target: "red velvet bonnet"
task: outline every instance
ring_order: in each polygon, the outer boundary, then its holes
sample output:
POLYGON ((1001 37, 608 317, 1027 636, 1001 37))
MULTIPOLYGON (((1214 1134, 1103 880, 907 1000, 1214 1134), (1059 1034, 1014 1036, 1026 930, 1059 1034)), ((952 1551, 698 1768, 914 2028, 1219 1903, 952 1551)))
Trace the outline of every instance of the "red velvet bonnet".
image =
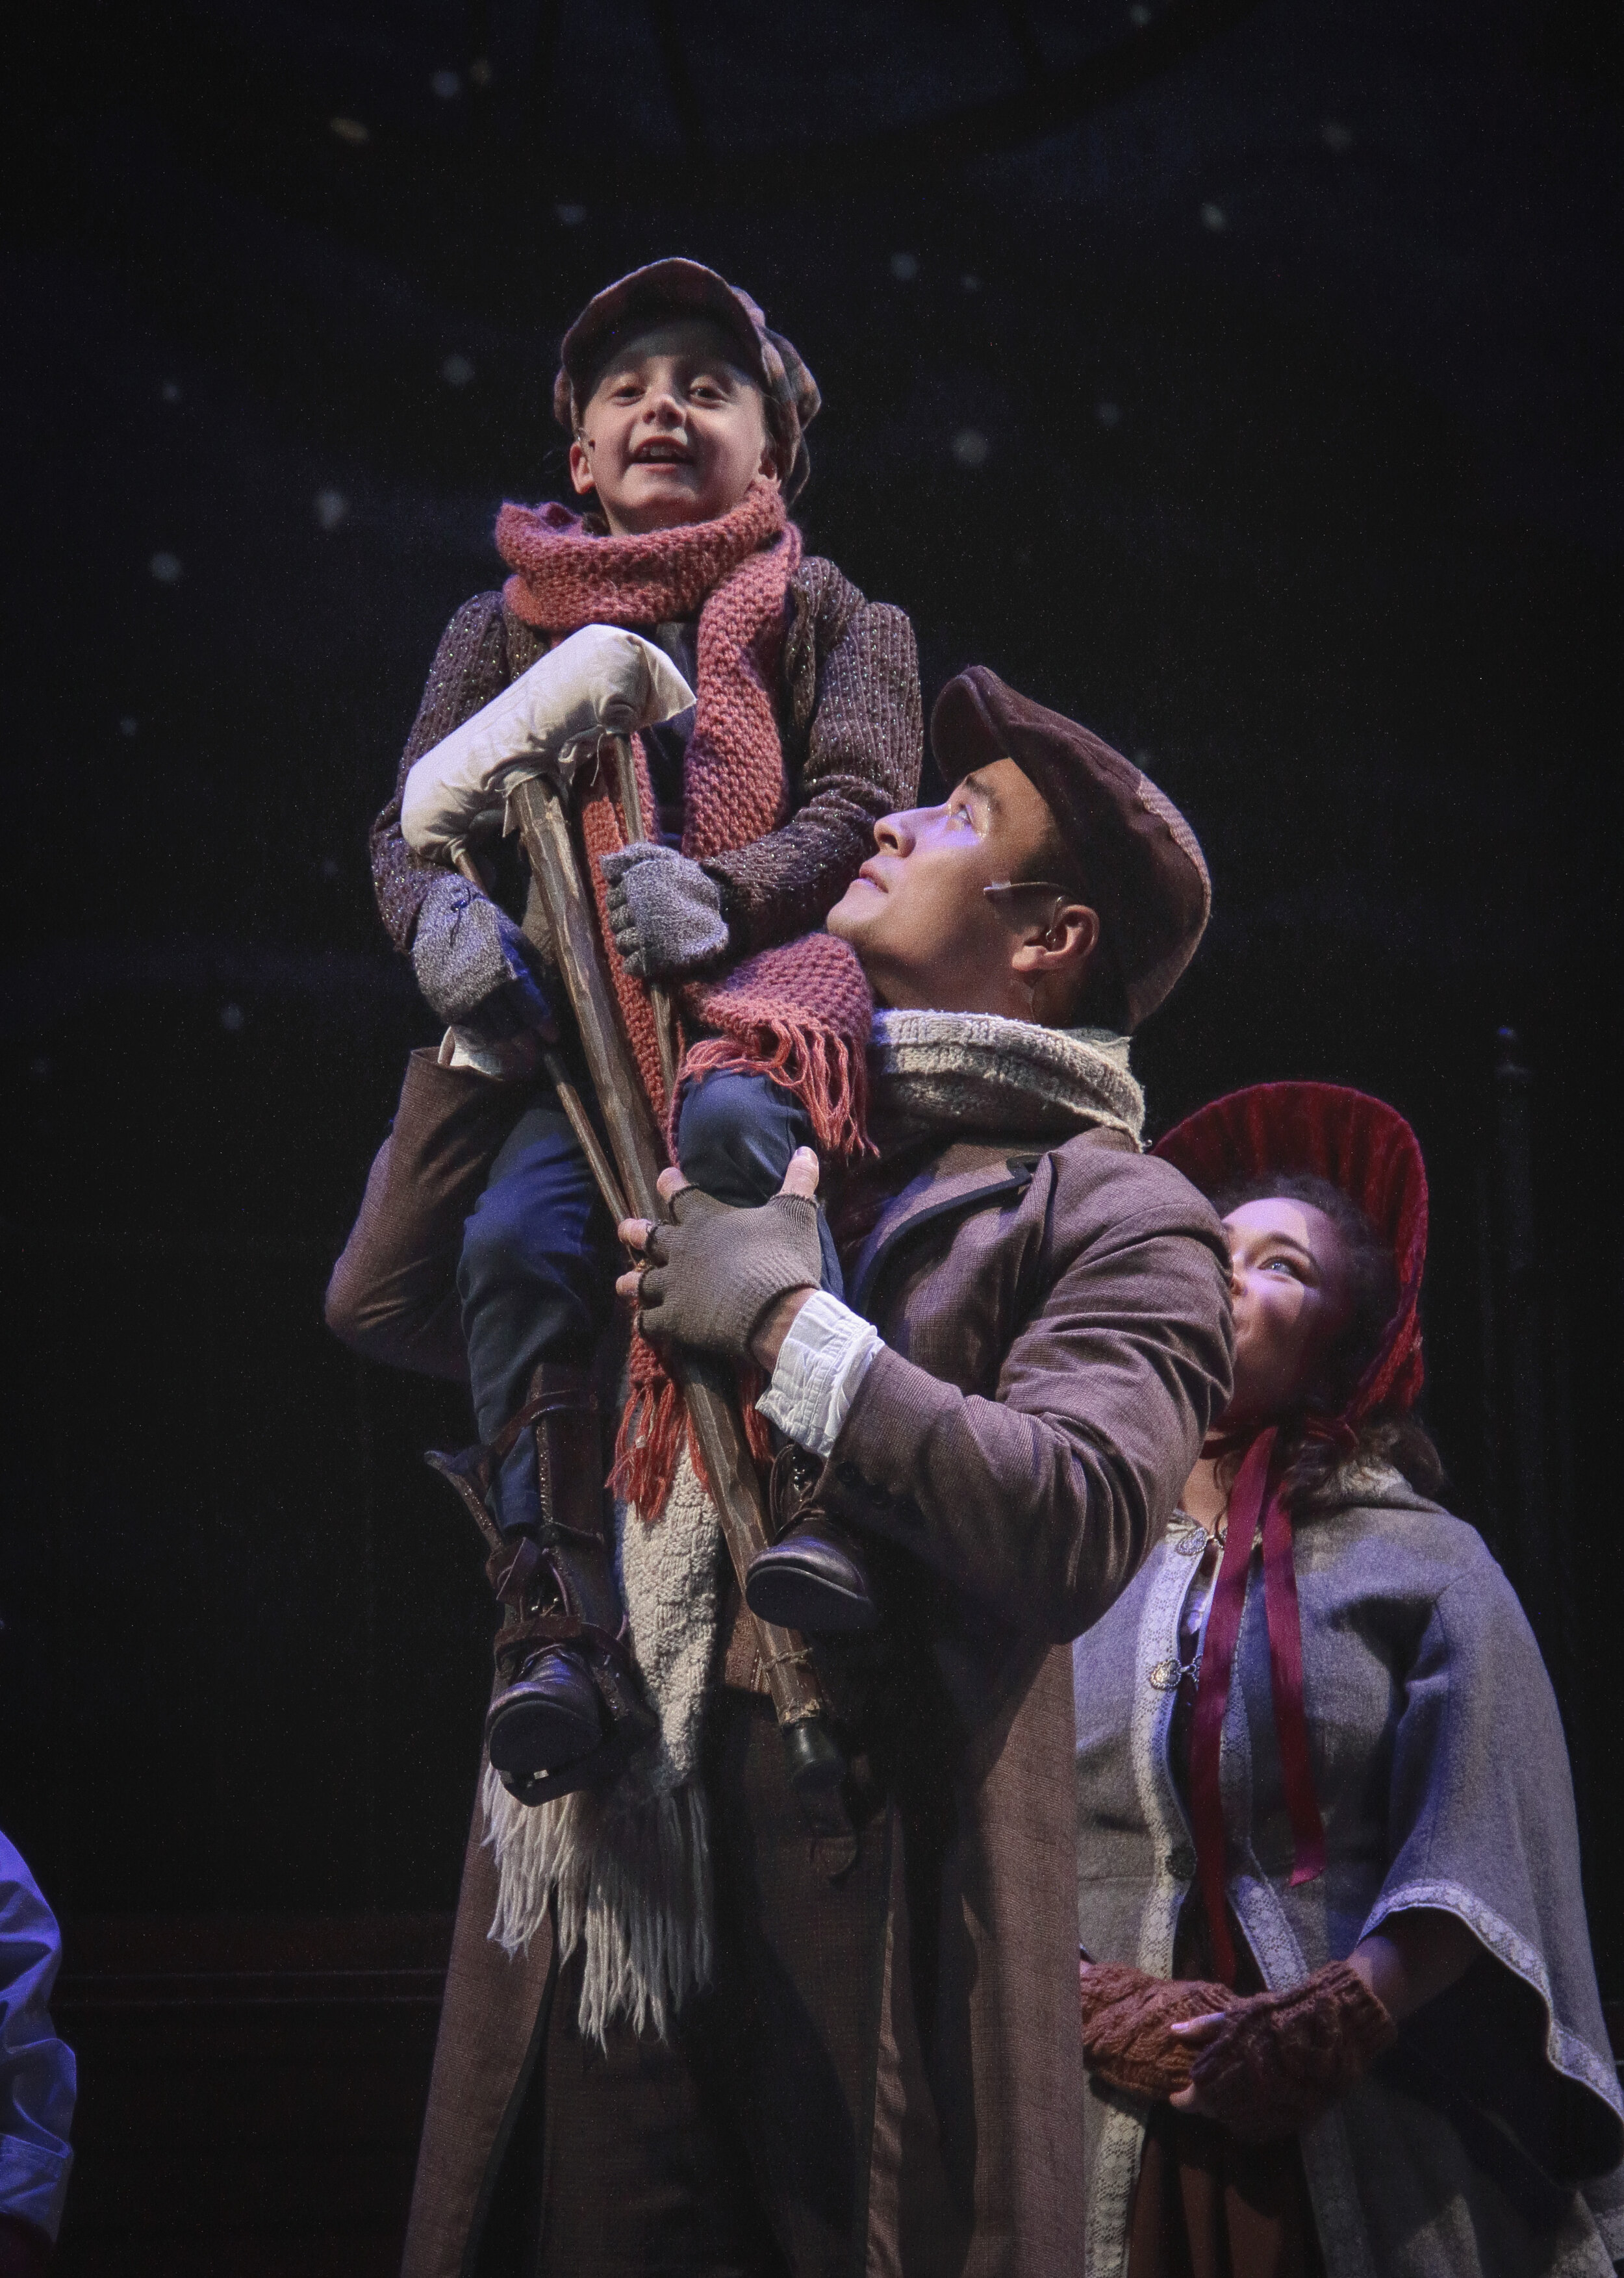
POLYGON ((1164 1135, 1152 1152, 1171 1163, 1207 1196, 1269 1173, 1306 1173, 1328 1180, 1350 1198, 1391 1245, 1400 1295, 1375 1354, 1344 1412, 1351 1423, 1381 1407, 1407 1410, 1418 1396, 1424 1378, 1419 1307, 1428 1229, 1428 1189, 1423 1160, 1414 1132, 1397 1111, 1378 1099, 1350 1089, 1315 1082, 1260 1084, 1226 1096, 1199 1110, 1164 1135))

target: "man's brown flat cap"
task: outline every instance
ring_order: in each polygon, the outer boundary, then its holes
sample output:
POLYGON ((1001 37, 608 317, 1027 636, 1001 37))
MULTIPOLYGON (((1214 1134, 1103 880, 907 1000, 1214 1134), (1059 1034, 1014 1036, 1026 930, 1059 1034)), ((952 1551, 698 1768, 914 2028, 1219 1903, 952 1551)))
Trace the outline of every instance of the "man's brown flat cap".
POLYGON ((768 328, 762 310, 751 298, 707 266, 683 257, 669 257, 629 273, 594 294, 564 335, 554 392, 554 409, 559 423, 573 433, 595 375, 617 340, 663 317, 703 316, 718 322, 739 349, 741 365, 762 389, 770 433, 779 455, 784 497, 792 501, 807 480, 810 465, 803 432, 821 407, 820 394, 813 376, 786 337, 768 328))
POLYGON ((931 722, 931 748, 950 785, 975 768, 1007 757, 1030 779, 1051 810, 1078 878, 1101 920, 1102 938, 1122 981, 1130 1029, 1162 1003, 1190 961, 1207 926, 1211 899, 1209 875, 1197 838, 1177 807, 1134 765, 1084 728, 1009 689, 990 669, 976 665, 946 684, 936 701, 931 722))

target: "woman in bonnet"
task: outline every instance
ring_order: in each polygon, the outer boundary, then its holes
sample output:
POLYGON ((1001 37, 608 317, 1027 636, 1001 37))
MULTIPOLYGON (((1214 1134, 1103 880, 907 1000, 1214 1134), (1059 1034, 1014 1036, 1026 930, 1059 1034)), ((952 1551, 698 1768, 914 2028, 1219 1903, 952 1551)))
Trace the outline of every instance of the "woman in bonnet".
POLYGON ((1273 1084, 1230 1095, 1179 1125, 1157 1148, 1215 1203, 1229 1234, 1237 1346, 1234 1396, 1164 1541, 1109 1613, 1075 1646, 1081 2004, 1089 2075, 1086 2269, 1092 2278, 1609 2278, 1624 2248, 1624 2111, 1604 2028, 1583 1913, 1571 1785, 1559 1716, 1538 1650, 1514 1594, 1475 1531, 1439 1507, 1437 1456, 1410 1412, 1422 1380, 1418 1303, 1428 1223, 1425 1173, 1413 1133, 1393 1110, 1359 1093, 1321 1084, 1273 1084))

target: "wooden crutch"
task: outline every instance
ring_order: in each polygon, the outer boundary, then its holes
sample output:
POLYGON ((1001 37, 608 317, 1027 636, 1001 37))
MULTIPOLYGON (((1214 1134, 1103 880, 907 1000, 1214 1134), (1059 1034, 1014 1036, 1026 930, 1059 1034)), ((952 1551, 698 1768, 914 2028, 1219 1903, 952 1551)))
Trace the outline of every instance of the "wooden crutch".
MULTIPOLYGON (((617 1219, 634 1214, 655 1221, 666 1215, 656 1185, 662 1153, 648 1099, 617 1018, 571 836, 566 799, 574 768, 565 782, 539 775, 510 793, 510 808, 536 884, 553 954, 568 993, 619 1177, 605 1180, 600 1145, 572 1086, 559 1097, 617 1219)), ((805 1641, 799 1634, 750 1616, 784 1743, 788 1775, 806 1821, 832 1872, 849 1861, 853 1838, 843 1793, 846 1762, 831 1728, 829 1707, 805 1641)), ((770 1541, 756 1471, 747 1446, 730 1372, 701 1356, 668 1357, 703 1457, 741 1594, 749 1565, 770 1541)), ((641 836, 640 806, 627 740, 613 738, 627 825, 641 836)), ((669 1032, 662 1064, 676 1065, 669 1032)), ((660 1004, 656 1016, 669 1029, 669 1008, 660 1004)))

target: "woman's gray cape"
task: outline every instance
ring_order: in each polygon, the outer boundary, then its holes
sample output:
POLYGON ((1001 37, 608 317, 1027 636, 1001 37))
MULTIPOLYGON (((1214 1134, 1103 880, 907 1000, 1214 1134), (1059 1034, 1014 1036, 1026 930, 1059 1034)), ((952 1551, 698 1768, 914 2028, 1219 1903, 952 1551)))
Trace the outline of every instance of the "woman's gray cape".
MULTIPOLYGON (((1337 1502, 1298 1523, 1295 1547, 1310 1745, 1329 1855, 1324 1874, 1291 1889, 1292 1839, 1278 1764, 1259 1554, 1254 1552, 1221 1747, 1231 1904, 1266 1983, 1277 1989, 1299 1982, 1403 1908, 1442 1908, 1468 1924, 1484 1956, 1452 1992, 1415 2014, 1377 2069, 1301 2140, 1329 2278, 1609 2278, 1624 2249, 1624 2109, 1601 2015, 1582 1905, 1571 1781, 1556 1704, 1533 1637, 1513 1591, 1475 1531, 1420 1497, 1388 1468, 1344 1471, 1337 1502)), ((1077 1719, 1079 1941, 1090 1956, 1170 1975, 1178 1912, 1195 1873, 1191 1834, 1168 1768, 1168 1737, 1175 1696, 1151 1685, 1150 1671, 1176 1651, 1179 1613, 1203 1538, 1177 1522, 1131 1586, 1074 1650, 1077 1719)), ((1116 2278, 1125 2267, 1128 2217, 1142 2143, 1141 2106, 1093 2083, 1089 2095, 1088 2278, 1116 2278)))

